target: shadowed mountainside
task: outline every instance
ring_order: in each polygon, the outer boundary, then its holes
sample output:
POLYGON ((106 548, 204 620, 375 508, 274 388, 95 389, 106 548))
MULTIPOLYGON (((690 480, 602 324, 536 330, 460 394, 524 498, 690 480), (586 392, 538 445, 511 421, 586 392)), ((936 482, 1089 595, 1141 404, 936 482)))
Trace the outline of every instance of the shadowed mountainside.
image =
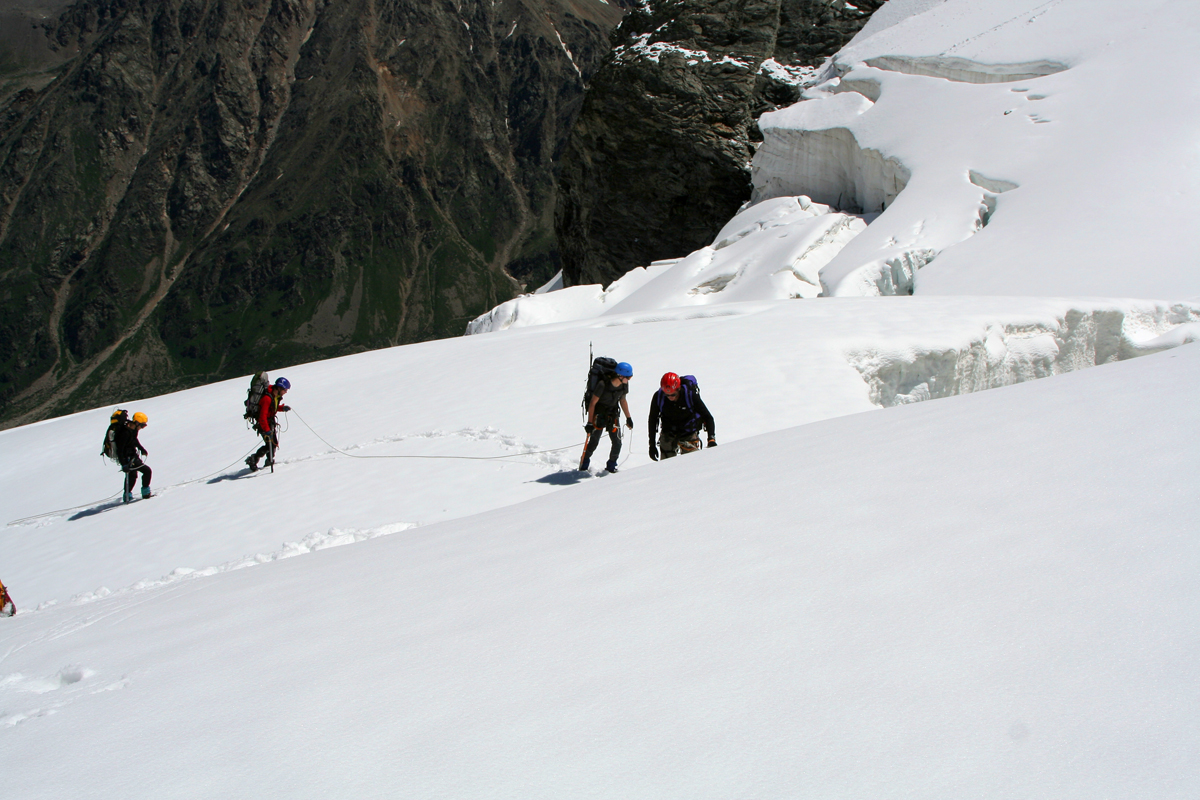
POLYGON ((0 267, 0 401, 5 425, 304 361, 460 333, 465 321, 558 269, 553 233, 553 165, 622 10, 596 0, 470 0, 461 3, 408 0, 250 0, 234 5, 205 0, 79 0, 46 23, 49 48, 22 31, 0 44, 0 267))

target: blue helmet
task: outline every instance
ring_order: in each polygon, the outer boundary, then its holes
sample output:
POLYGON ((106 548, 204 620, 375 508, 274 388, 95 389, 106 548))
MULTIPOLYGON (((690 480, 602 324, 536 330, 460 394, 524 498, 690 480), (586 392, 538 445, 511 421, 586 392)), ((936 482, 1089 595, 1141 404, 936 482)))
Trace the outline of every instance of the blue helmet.
POLYGON ((620 377, 624 377, 631 378, 633 375, 633 368, 628 362, 619 362, 616 367, 616 374, 620 377))
POLYGON ((290 390, 290 383, 285 377, 281 377, 275 380, 274 385, 286 390, 290 390))

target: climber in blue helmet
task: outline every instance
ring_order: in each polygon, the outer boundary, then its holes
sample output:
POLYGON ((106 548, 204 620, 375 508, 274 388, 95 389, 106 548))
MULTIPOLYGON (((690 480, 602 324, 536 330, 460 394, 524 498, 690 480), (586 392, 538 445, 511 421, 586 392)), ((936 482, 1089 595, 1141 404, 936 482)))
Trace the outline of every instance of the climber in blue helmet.
POLYGON ((605 470, 610 473, 617 473, 617 461, 622 445, 619 423, 620 411, 624 413, 627 428, 633 429, 633 422, 627 402, 629 382, 633 375, 632 366, 626 362, 619 362, 610 377, 606 376, 593 386, 589 386, 589 395, 587 401, 587 422, 584 427, 588 437, 580 464, 579 469, 586 470, 603 434, 608 433, 612 444, 605 470))
POLYGON ((245 460, 249 469, 253 472, 259 469, 258 461, 265 455, 266 459, 265 466, 273 468, 276 452, 279 447, 278 431, 276 421, 277 412, 288 412, 290 407, 282 403, 283 396, 290 388, 290 382, 284 377, 279 377, 269 389, 263 393, 258 405, 255 428, 262 437, 265 444, 245 460))

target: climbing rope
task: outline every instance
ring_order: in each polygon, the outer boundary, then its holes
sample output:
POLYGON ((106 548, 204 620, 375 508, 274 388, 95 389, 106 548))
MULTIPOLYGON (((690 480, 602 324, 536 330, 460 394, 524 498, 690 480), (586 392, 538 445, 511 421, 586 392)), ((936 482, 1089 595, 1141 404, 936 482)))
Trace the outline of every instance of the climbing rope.
POLYGON ((56 516, 78 510, 82 510, 105 503, 119 496, 123 492, 120 491, 100 500, 76 506, 35 515, 7 522, 7 526, 14 526, 46 517, 56 516))
MULTIPOLYGON (((14 526, 37 520, 38 519, 60 515, 97 506, 110 501, 121 495, 122 491, 118 492, 100 500, 87 503, 77 506, 34 515, 8 522, 6 526, 14 526)), ((239 459, 224 467, 210 474, 184 482, 171 485, 167 488, 176 488, 198 482, 224 472, 248 456, 254 448, 239 459)))
POLYGON ((244 462, 247 457, 257 450, 258 446, 257 444, 253 447, 242 456, 224 467, 212 473, 195 479, 172 485, 167 488, 175 488, 188 485, 194 483, 205 480, 219 474, 223 473, 227 470, 240 462, 244 462))

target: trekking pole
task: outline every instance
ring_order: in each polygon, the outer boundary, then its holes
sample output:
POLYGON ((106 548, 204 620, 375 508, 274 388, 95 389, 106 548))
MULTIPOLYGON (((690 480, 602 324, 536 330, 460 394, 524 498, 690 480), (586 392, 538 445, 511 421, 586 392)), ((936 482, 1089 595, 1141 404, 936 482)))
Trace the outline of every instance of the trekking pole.
POLYGON ((274 428, 268 438, 268 456, 270 461, 271 473, 273 474, 274 470, 276 435, 274 428))

